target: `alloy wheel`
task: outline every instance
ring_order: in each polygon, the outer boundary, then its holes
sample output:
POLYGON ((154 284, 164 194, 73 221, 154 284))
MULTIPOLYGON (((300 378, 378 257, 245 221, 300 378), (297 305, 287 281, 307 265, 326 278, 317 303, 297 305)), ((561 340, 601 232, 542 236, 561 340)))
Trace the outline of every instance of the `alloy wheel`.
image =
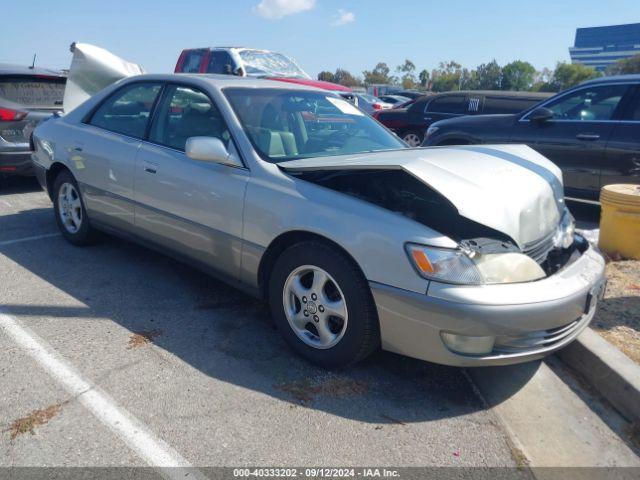
POLYGON ((58 195, 58 209, 60 218, 65 229, 68 233, 75 234, 80 230, 82 223, 82 206, 80 197, 75 187, 71 183, 65 182, 60 187, 58 195))

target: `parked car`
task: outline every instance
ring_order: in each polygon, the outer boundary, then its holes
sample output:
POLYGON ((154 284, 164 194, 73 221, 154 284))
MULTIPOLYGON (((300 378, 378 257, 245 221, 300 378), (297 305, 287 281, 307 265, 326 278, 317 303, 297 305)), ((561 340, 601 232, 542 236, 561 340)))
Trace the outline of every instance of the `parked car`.
POLYGON ((604 260, 573 228, 573 219, 563 203, 561 173, 555 165, 527 146, 460 147, 455 149, 411 149, 361 110, 331 92, 259 79, 195 75, 143 75, 125 79, 102 91, 66 115, 40 124, 34 133, 36 175, 54 203, 54 216, 63 236, 75 246, 91 242, 96 229, 114 233, 179 257, 269 302, 274 321, 291 347, 311 361, 330 368, 361 360, 379 347, 417 358, 444 364, 474 366, 516 363, 539 358, 568 344, 590 323, 603 288, 604 260))
POLYGON ((511 113, 520 112, 535 104, 551 95, 546 93, 481 91, 458 91, 420 97, 405 108, 375 113, 373 117, 395 132, 411 147, 418 147, 423 143, 427 128, 434 122, 444 119, 468 115, 476 115, 486 113, 511 113))
POLYGON ((35 67, 33 68, 14 65, 0 64, 0 176, 7 175, 32 175, 30 137, 35 125, 44 119, 49 118, 54 112, 62 109, 62 104, 66 79, 62 72, 35 67))
POLYGON ((367 113, 372 114, 376 111, 381 110, 385 110, 393 108, 391 104, 383 101, 377 97, 370 95, 362 93, 355 93, 356 101, 356 105, 361 109, 367 113))
POLYGON ((420 91, 416 90, 401 90, 397 91, 394 91, 393 94, 396 95, 400 95, 414 100, 420 97, 422 97, 426 95, 431 95, 431 93, 429 92, 420 91))
POLYGON ((429 130, 425 145, 477 144, 488 143, 518 143, 527 144, 554 162, 562 169, 567 198, 585 201, 597 201, 601 186, 617 183, 640 184, 640 74, 600 78, 585 82, 532 107, 520 114, 480 116, 448 120, 433 125, 429 130))
POLYGON ((383 95, 378 98, 383 101, 392 105, 392 108, 396 108, 399 106, 405 104, 413 100, 411 98, 398 95, 383 95))
MULTIPOLYGON (((177 62, 174 73, 211 73, 264 78, 310 86, 327 90, 339 92, 353 92, 350 88, 339 84, 312 79, 294 60, 280 53, 265 50, 240 47, 214 47, 210 48, 196 48, 183 50, 177 62)), ((346 95, 347 100, 354 100, 346 95)))

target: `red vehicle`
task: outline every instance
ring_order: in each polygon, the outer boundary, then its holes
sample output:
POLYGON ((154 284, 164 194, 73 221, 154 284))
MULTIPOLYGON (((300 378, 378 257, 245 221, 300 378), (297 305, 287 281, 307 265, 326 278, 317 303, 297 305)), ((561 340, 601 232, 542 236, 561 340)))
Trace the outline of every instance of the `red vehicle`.
POLYGON ((238 47, 215 47, 207 48, 186 49, 182 51, 175 68, 174 73, 211 73, 258 77, 315 87, 326 90, 341 92, 345 94, 353 91, 349 88, 338 84, 329 82, 314 80, 293 60, 282 54, 270 51, 238 47))

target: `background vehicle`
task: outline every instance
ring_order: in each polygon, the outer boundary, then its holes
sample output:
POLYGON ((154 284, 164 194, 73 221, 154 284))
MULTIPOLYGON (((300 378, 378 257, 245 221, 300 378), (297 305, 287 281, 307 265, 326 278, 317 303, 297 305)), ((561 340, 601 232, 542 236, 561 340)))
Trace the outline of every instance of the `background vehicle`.
POLYGON ((382 101, 383 101, 392 105, 392 108, 396 108, 400 105, 406 104, 406 103, 411 101, 412 99, 411 98, 398 95, 383 95, 379 97, 382 101))
POLYGON ((516 363, 539 358, 570 343, 591 321, 602 292, 604 260, 582 237, 574 235, 573 220, 563 201, 560 169, 527 146, 461 147, 457 149, 410 149, 373 119, 343 99, 323 91, 270 81, 196 75, 148 75, 131 77, 101 91, 69 113, 41 124, 34 132, 34 163, 38 178, 53 200, 55 219, 63 236, 75 245, 89 244, 97 227, 172 254, 268 301, 276 324, 291 347, 309 360, 324 366, 341 366, 356 362, 380 347, 420 359, 461 366, 516 363))
POLYGON ((566 197, 592 201, 597 200, 601 186, 614 183, 640 183, 640 74, 595 79, 563 92, 517 115, 491 115, 447 120, 433 125, 429 130, 425 145, 477 144, 486 143, 524 143, 535 149, 557 164, 563 171, 566 197))
POLYGON ((371 95, 360 93, 356 93, 355 96, 357 100, 357 106, 367 113, 371 114, 376 111, 381 110, 386 110, 392 108, 392 104, 383 101, 377 97, 371 95))
POLYGON ((337 92, 351 92, 350 88, 334 83, 317 80, 313 80, 294 60, 282 54, 265 50, 236 47, 214 47, 204 48, 186 49, 182 51, 175 67, 174 73, 211 73, 264 78, 294 83, 337 92))
POLYGON ((520 112, 526 109, 551 95, 546 93, 487 91, 460 91, 420 97, 407 107, 377 113, 373 116, 388 128, 394 131, 407 143, 413 147, 422 145, 427 128, 436 121, 459 116, 495 113, 513 113, 520 112))
POLYGON ((37 123, 51 116, 53 112, 62 110, 62 104, 66 79, 62 72, 40 68, 32 68, 14 65, 0 64, 0 175, 27 175, 32 174, 31 159, 30 135, 37 123))

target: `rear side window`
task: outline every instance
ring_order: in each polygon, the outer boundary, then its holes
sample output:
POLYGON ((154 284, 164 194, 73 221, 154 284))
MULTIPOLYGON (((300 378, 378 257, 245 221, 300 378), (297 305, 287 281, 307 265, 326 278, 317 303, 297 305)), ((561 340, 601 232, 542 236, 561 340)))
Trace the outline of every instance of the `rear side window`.
POLYGON ((188 51, 185 57, 184 62, 182 66, 181 72, 188 73, 198 73, 200 70, 200 66, 207 51, 204 49, 197 49, 188 51))
POLYGON ((485 97, 484 107, 482 111, 483 114, 501 114, 518 113, 523 111, 540 101, 536 99, 519 98, 491 97, 485 97))
POLYGON ((66 78, 20 75, 15 76, 0 76, 0 98, 11 102, 30 107, 38 107, 49 108, 62 107, 66 78))
POLYGON ((211 54, 208 65, 207 70, 208 73, 221 74, 233 74, 233 67, 234 63, 229 53, 225 51, 212 51, 211 54))
POLYGON ((167 87, 158 108, 149 136, 149 141, 179 150, 184 150, 188 138, 198 136, 214 137, 219 138, 227 146, 230 139, 230 134, 219 111, 206 94, 196 89, 173 85, 167 87))
POLYGON ((467 101, 465 95, 447 95, 449 96, 444 96, 433 99, 428 105, 426 110, 429 112, 439 113, 462 114, 467 113, 467 101))
POLYGON ((136 83, 120 89, 110 96, 94 113, 89 123, 97 127, 136 138, 143 138, 149 118, 150 112, 161 88, 161 84, 141 83, 136 83))

